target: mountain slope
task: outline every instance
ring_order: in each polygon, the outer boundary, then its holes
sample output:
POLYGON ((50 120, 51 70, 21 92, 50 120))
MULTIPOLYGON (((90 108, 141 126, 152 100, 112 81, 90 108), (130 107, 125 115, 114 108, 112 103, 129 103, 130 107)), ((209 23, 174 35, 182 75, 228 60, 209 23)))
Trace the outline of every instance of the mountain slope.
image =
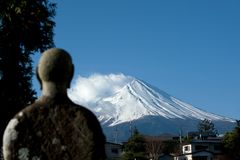
POLYGON ((94 111, 98 116, 100 121, 104 124, 104 123, 108 123, 110 127, 111 126, 135 120, 147 116, 159 116, 168 119, 172 119, 176 118, 183 119, 196 119, 200 120, 204 119, 228 121, 234 121, 228 118, 217 115, 201 110, 179 100, 158 89, 155 89, 149 85, 137 79, 133 79, 133 80, 112 96, 103 98, 99 100, 96 104, 94 111))
MULTIPOLYGON (((108 83, 110 77, 105 77, 106 85, 98 85, 105 94, 99 94, 100 96, 94 98, 95 101, 91 100, 86 106, 95 113, 101 123, 108 140, 118 137, 119 140, 124 141, 130 136, 131 129, 136 126, 140 132, 144 134, 157 135, 164 133, 178 134, 180 129, 185 134, 189 131, 196 131, 199 120, 208 119, 213 121, 217 130, 221 133, 228 131, 234 126, 234 120, 229 118, 204 111, 180 100, 138 79, 130 77, 126 77, 123 75, 118 76, 117 78, 111 75, 110 79, 110 83, 108 83), (116 80, 120 82, 120 86, 117 85, 116 80), (123 84, 120 79, 125 79, 123 84)), ((80 98, 72 98, 77 103, 82 104, 80 98)), ((90 86, 94 86, 93 82, 90 86)), ((92 97, 91 93, 88 97, 92 97)), ((77 92, 75 95, 79 95, 77 92)))

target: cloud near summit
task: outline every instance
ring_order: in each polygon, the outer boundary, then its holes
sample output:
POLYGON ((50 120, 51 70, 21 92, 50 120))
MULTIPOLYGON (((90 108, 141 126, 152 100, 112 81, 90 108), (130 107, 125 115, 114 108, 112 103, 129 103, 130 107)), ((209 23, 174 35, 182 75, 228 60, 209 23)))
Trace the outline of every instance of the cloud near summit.
POLYGON ((79 75, 75 80, 72 85, 68 92, 70 98, 75 102, 82 105, 88 105, 97 101, 101 98, 109 96, 115 93, 120 89, 123 87, 133 79, 133 77, 127 76, 121 73, 119 74, 108 74, 110 75, 96 74, 97 73, 93 74, 88 77, 84 77, 79 75))

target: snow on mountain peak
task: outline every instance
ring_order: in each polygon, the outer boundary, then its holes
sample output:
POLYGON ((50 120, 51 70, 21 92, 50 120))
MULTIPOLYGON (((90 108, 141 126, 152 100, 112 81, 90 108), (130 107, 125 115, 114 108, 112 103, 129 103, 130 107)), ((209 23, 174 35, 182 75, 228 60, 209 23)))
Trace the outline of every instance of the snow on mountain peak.
POLYGON ((132 77, 121 74, 116 75, 112 74, 107 76, 105 75, 96 75, 92 77, 87 78, 79 77, 75 85, 69 92, 70 97, 77 103, 82 104, 89 107, 98 117, 101 122, 112 126, 122 123, 131 121, 142 118, 145 116, 160 116, 168 119, 177 118, 184 119, 189 118, 198 119, 223 120, 232 121, 230 119, 210 113, 204 111, 185 103, 178 99, 173 97, 166 93, 142 81, 132 77), (83 93, 86 89, 88 93, 95 92, 93 96, 87 102, 83 93))
POLYGON ((94 74, 88 77, 78 76, 77 78, 72 85, 71 89, 67 92, 72 100, 79 104, 83 105, 88 106, 100 99, 104 97, 107 97, 112 95, 117 91, 123 87, 133 79, 132 77, 124 75, 125 74, 112 74, 106 75, 98 74, 94 74))

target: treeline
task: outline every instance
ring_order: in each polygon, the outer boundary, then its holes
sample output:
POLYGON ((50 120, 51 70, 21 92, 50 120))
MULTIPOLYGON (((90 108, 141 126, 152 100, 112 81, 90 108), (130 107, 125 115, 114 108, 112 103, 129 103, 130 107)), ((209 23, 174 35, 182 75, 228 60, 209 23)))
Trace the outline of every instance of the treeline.
POLYGON ((153 160, 158 160, 159 156, 163 154, 165 155, 176 154, 180 154, 181 151, 180 144, 179 140, 177 138, 176 140, 167 138, 168 139, 158 136, 145 136, 140 134, 136 128, 135 129, 132 135, 124 146, 124 150, 122 158, 124 160, 130 160, 134 159, 141 160, 147 160, 150 158, 153 160))
MULTIPOLYGON (((140 134, 136 128, 126 144, 124 144, 123 155, 121 159, 126 160, 130 160, 134 159, 141 160, 148 160, 146 159, 158 160, 161 155, 172 155, 176 156, 181 154, 183 145, 188 144, 197 137, 193 136, 185 136, 173 139, 166 139, 160 136, 145 136, 140 134)), ((223 155, 227 159, 235 159, 240 158, 240 121, 236 121, 236 126, 234 130, 230 132, 226 133, 222 139, 222 149, 223 155)), ((217 137, 218 133, 214 126, 213 122, 207 119, 203 119, 205 120, 200 121, 198 125, 197 138, 203 140, 208 137, 217 137)))

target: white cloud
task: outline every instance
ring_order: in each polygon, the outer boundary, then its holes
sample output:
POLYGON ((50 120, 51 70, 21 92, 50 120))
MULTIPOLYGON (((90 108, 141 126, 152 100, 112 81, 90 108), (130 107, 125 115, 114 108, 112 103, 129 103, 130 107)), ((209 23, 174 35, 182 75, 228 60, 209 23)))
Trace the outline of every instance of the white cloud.
POLYGON ((94 74, 87 77, 83 77, 79 75, 73 83, 68 93, 70 98, 75 102, 79 104, 86 105, 88 105, 97 101, 101 98, 106 97, 112 95, 117 92, 117 91, 123 87, 133 79, 132 77, 124 75, 125 74, 111 74, 107 75, 99 74, 94 74))

